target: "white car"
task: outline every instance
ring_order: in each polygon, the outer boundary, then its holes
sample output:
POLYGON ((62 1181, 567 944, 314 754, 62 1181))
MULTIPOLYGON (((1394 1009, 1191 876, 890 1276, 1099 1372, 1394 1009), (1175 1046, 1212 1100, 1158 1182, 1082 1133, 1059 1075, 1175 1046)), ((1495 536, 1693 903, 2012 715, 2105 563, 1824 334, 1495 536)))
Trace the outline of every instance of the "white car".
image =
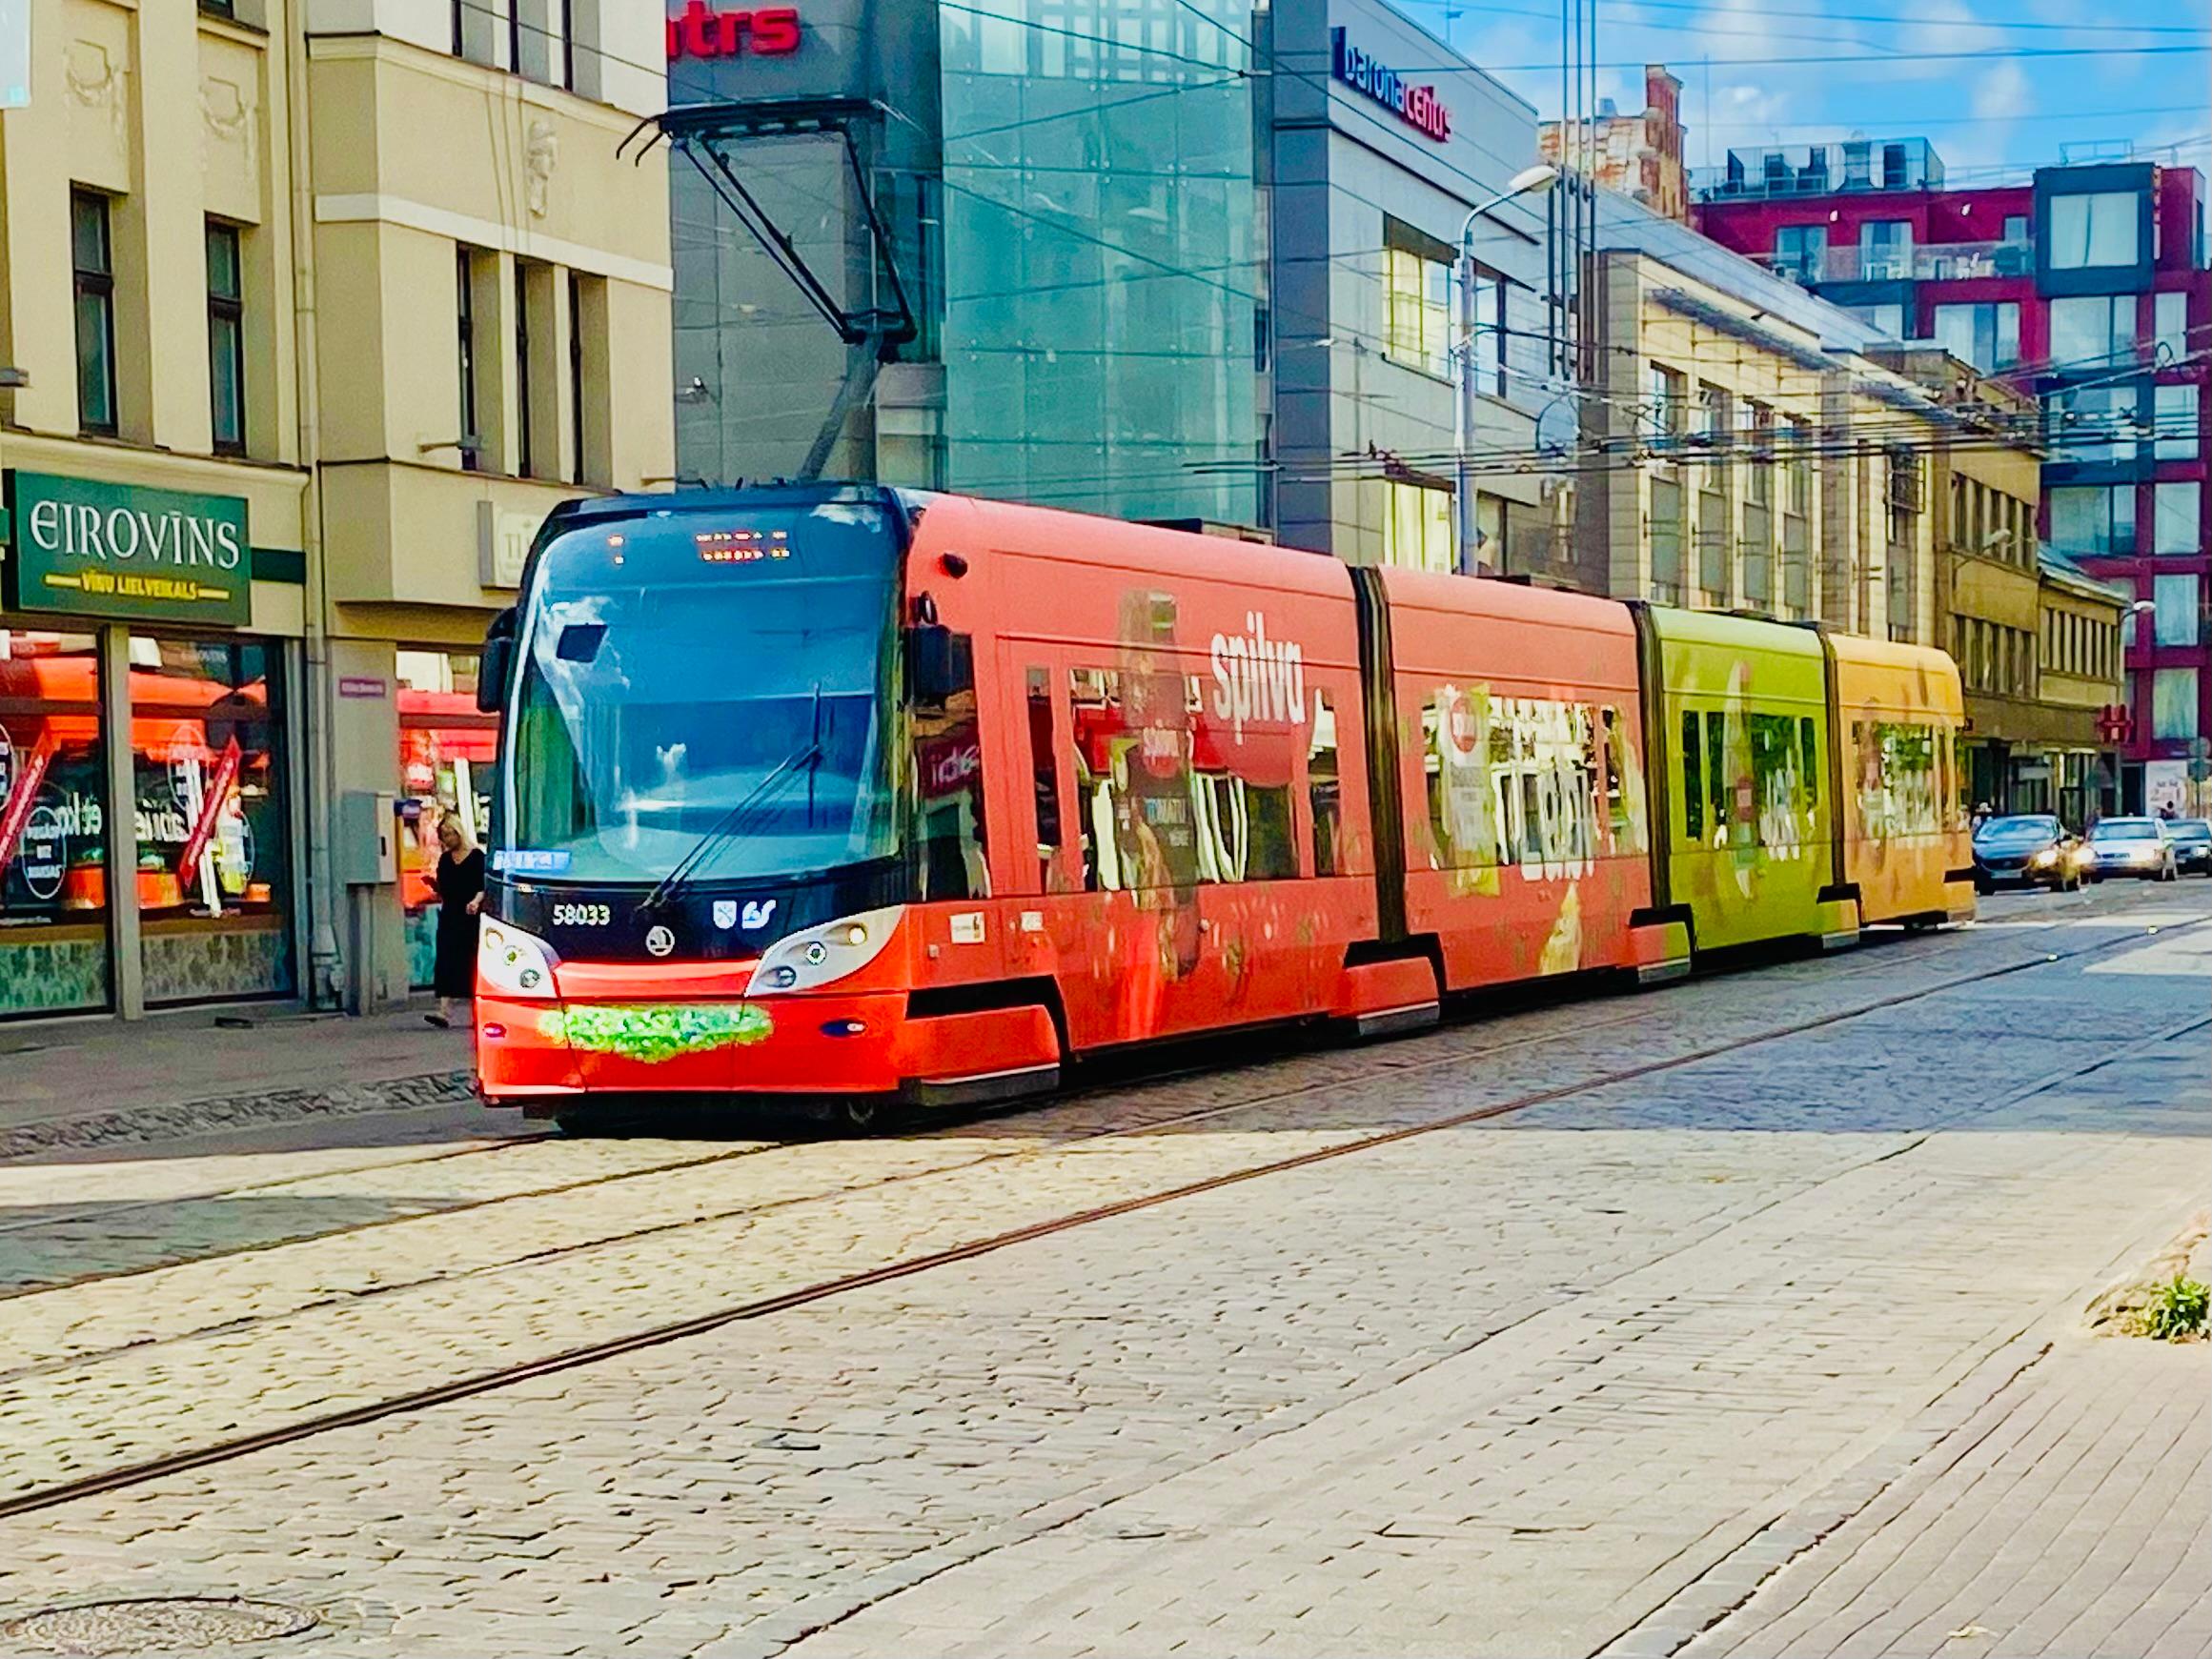
POLYGON ((2161 819, 2145 817, 2106 818, 2092 827, 2086 840, 2094 859, 2093 869, 2098 880, 2119 877, 2172 881, 2178 877, 2175 846, 2161 819))

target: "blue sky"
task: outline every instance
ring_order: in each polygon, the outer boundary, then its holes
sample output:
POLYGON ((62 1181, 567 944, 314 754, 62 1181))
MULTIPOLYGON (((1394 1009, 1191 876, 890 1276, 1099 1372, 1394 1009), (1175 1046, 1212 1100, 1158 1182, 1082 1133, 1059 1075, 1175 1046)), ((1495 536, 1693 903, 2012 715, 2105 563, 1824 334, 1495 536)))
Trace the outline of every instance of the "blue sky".
MULTIPOLYGON (((1664 62, 1682 81, 1691 166, 1717 163, 1727 149, 1832 141, 1861 133, 1871 137, 1926 136, 1957 183, 2061 159, 2061 147, 2129 141, 2140 149, 2186 144, 2182 162, 2212 172, 2212 0, 1600 0, 1599 61, 1599 90, 1627 112, 1642 108, 1642 62, 1664 62), (2198 48, 2148 56, 2111 50, 2143 46, 2198 48)), ((1526 96, 1547 116, 1557 113, 1559 30, 1557 0, 1396 0, 1396 4, 1526 96)))

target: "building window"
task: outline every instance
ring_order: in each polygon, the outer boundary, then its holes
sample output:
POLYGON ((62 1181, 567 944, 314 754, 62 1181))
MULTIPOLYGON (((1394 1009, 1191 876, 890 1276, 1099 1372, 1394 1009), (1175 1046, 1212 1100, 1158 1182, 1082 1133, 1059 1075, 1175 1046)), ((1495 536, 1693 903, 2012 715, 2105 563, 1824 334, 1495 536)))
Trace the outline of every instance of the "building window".
POLYGON ((2158 460, 2191 460, 2199 454, 2199 388, 2195 383, 2161 384, 2155 390, 2154 415, 2156 438, 2155 456, 2158 460))
POLYGON ((1910 220, 1866 221, 1859 228, 1860 269, 1858 274, 1861 280, 1905 279, 1912 275, 1912 225, 1910 220))
POLYGON ((2200 577, 2189 575, 2159 575, 2154 577, 2155 642, 2159 647, 2188 647, 2198 644, 2200 634, 2200 577))
POLYGON ((1678 448, 1680 440, 1687 433, 1686 377, 1680 373, 1655 363, 1651 366, 1649 390, 1653 425, 1661 449, 1678 448))
POLYGON ((2133 485, 2088 487, 2057 487, 2047 491, 2051 519, 2051 540, 2060 551, 2097 555, 2132 554, 2136 548, 2135 489, 2133 485))
POLYGON ((2161 740, 2188 740, 2199 736, 2199 671, 2194 668, 2159 668, 2152 675, 2152 738, 2161 740))
POLYGON ((2003 221, 2002 239, 2006 244, 2024 247, 2030 244, 2029 217, 2025 215, 2006 215, 2003 221))
POLYGON ((1810 423, 1801 418, 1790 417, 1784 427, 1784 463, 1787 475, 1786 511, 1801 516, 1810 515, 1813 496, 1812 436, 1810 423))
POLYGON ((575 0, 560 0, 561 69, 561 86, 569 90, 577 90, 576 35, 575 0))
POLYGON ((79 427, 87 433, 113 436, 118 429, 112 253, 110 198, 92 192, 77 191, 71 194, 73 275, 79 427))
POLYGON ((0 821, 20 825, 0 867, 0 1013, 13 1016, 99 1009, 110 1001, 107 910, 109 900, 102 803, 107 799, 107 766, 99 690, 99 650, 94 635, 0 626, 0 821))
POLYGON ((2176 364, 2187 354, 2187 293, 2183 292, 2163 292, 2154 295, 2154 352, 2160 364, 2176 364))
POLYGON ((1680 483, 1673 479, 1654 477, 1651 486, 1650 530, 1652 597, 1666 603, 1679 600, 1683 579, 1683 554, 1685 536, 1683 493, 1680 483))
POLYGON ((1746 496, 1751 502, 1763 506, 1770 504, 1773 496, 1773 469, 1776 459, 1776 432, 1775 412, 1771 406, 1755 401, 1746 401, 1743 411, 1750 450, 1747 459, 1746 496))
POLYGON ((241 454, 245 451, 245 370, 240 235, 237 227, 210 220, 206 230, 209 342, 213 447, 217 453, 241 454))
POLYGON ((1453 569, 1451 491, 1392 480, 1387 483, 1388 514, 1385 525, 1384 563, 1399 567, 1451 573, 1453 569))
MULTIPOLYGON (((1386 324, 1385 353, 1394 361, 1444 378, 1450 376, 1450 266, 1426 257, 1412 247, 1391 244, 1384 249, 1386 324)), ((1386 243, 1392 234, 1396 221, 1386 221, 1386 243)))
POLYGON ((481 464, 481 440, 477 425, 477 388, 474 293, 474 255, 469 248, 457 249, 457 296, 459 450, 463 469, 476 471, 481 464))
POLYGON ((2050 366, 2057 372, 2093 368, 2132 356, 2134 348, 2136 301, 2133 295, 2063 296, 2050 301, 2050 366))
POLYGON ((1903 307, 1901 303, 1860 305, 1842 308, 1876 331, 1883 340, 1902 340, 1906 334, 1903 307))
POLYGON ((581 325, 582 296, 580 279, 572 270, 566 276, 565 289, 568 324, 566 355, 570 396, 569 409, 569 436, 571 452, 570 482, 580 485, 585 481, 585 435, 583 379, 584 354, 581 325))
POLYGON ((1965 304, 1938 304, 1933 309, 1933 336, 1951 354, 1987 374, 2014 366, 2019 359, 2019 307, 2016 302, 1965 304))
POLYGON ((1776 228, 1773 265, 1777 272, 1808 283, 1817 283, 1825 274, 1827 245, 1827 228, 1823 224, 1776 228))
POLYGON ((2138 261, 2141 192, 2083 192, 2051 197, 2047 242, 2049 265, 2055 271, 2134 265, 2138 261))
POLYGON ((514 475, 525 477, 535 475, 534 435, 529 287, 527 268, 518 260, 515 263, 513 295, 516 359, 516 441, 513 461, 514 475))
POLYGON ((2141 388, 2133 381, 2115 382, 2106 380, 2062 389, 2047 395, 2045 403, 2049 457, 2053 462, 2079 463, 2128 460, 2135 458, 2139 438, 2141 388))
POLYGON ((2200 530, 2201 484, 2196 480, 2158 483, 2154 490, 2154 521, 2153 553, 2161 555, 2193 555, 2202 551, 2200 530))
POLYGON ((1471 373, 1477 376, 1476 383, 1502 397, 1507 394, 1506 354, 1507 350, 1506 278, 1478 265, 1471 269, 1474 334, 1465 343, 1471 373))

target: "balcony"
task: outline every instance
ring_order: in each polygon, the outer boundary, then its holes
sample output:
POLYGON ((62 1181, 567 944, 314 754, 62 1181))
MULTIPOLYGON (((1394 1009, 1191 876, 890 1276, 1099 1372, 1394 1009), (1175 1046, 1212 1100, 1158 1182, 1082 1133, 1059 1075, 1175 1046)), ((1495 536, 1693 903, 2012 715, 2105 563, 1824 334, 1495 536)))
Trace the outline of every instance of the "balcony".
POLYGON ((1895 280, 1961 280, 1981 277, 2031 277, 2035 268, 2033 244, 2022 239, 1876 248, 1834 247, 1803 253, 1769 255, 1766 264, 1776 273, 1809 288, 1827 283, 1895 280))
POLYGON ((1807 198, 1841 193, 1915 191, 1941 188, 1944 178, 1943 163, 1923 138, 1877 142, 1862 139, 1833 145, 1776 147, 1760 150, 1730 150, 1724 167, 1695 170, 1691 178, 1696 196, 1705 201, 1807 198))

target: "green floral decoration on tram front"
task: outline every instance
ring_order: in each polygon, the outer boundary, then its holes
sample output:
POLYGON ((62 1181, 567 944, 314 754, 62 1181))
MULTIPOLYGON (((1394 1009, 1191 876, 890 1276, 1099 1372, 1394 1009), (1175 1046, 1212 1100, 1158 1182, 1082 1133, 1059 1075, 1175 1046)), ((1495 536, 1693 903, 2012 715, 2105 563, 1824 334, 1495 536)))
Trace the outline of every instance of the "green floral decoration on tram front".
POLYGON ((767 1010, 754 1003, 725 1004, 634 1005, 582 1004, 546 1011, 539 1019, 540 1031, 549 1039, 568 1043, 571 1047, 655 1064, 681 1055, 759 1042, 770 1036, 773 1022, 767 1010))

